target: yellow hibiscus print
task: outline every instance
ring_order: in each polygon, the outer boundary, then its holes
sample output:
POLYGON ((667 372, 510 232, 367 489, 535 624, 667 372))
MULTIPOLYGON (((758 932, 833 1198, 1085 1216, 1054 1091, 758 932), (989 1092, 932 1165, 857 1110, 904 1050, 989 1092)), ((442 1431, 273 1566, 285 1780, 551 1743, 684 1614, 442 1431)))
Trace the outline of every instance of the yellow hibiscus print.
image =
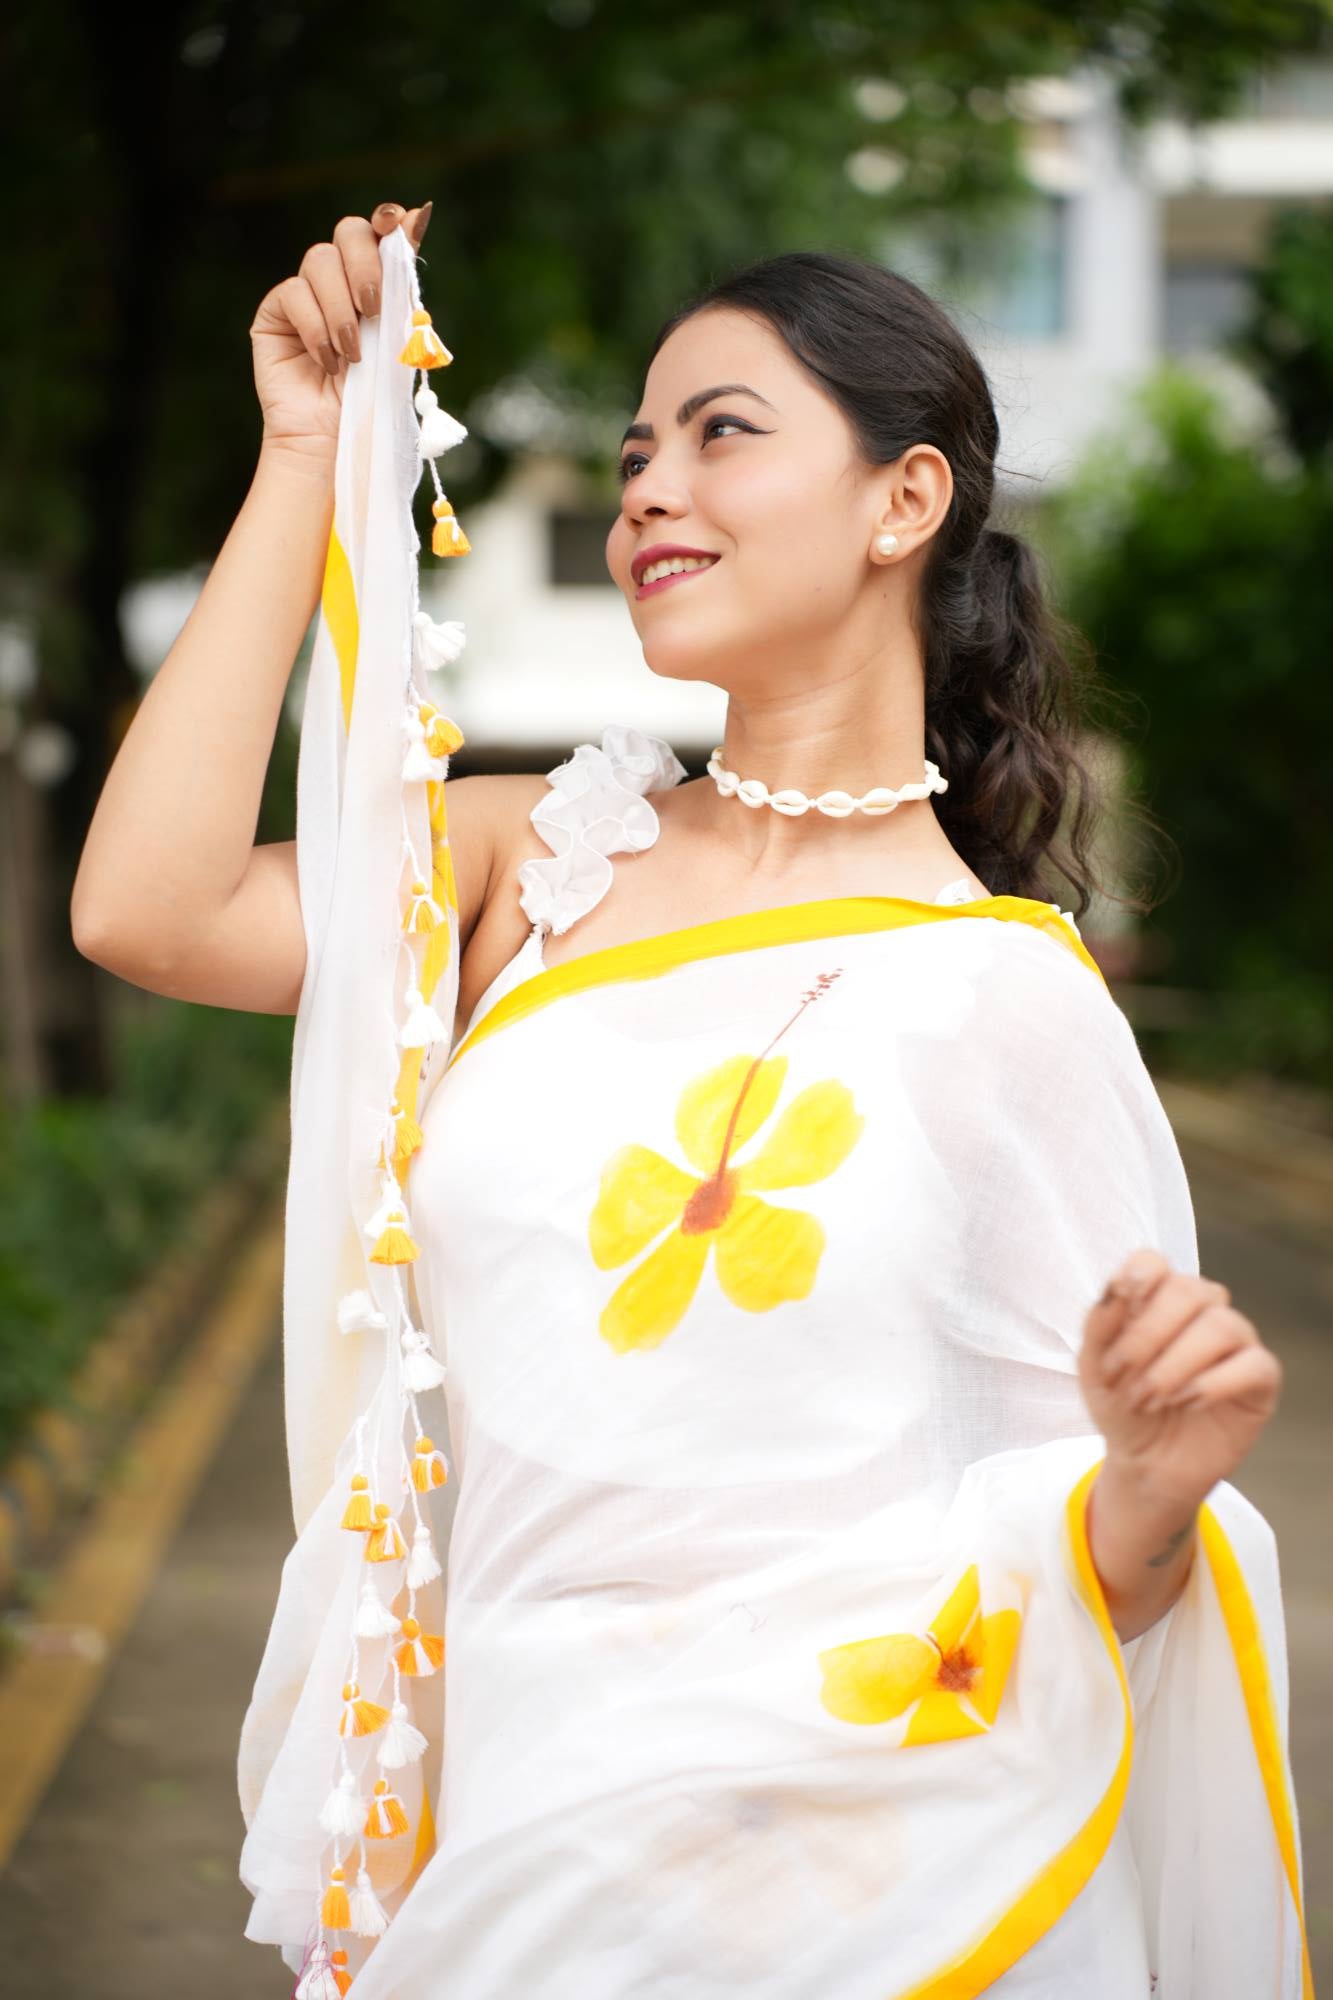
POLYGON ((1022 1614, 1011 1607, 981 1615, 977 1564, 970 1565, 922 1638, 914 1633, 897 1633, 862 1640, 821 1651, 818 1656, 825 1677, 820 1696, 824 1708, 842 1720, 859 1724, 880 1724, 909 1712, 903 1745, 981 1734, 994 1724, 1018 1640, 1022 1614))
POLYGON ((655 1347, 678 1325, 694 1296, 711 1248, 719 1284, 731 1303, 756 1313, 809 1295, 826 1238, 816 1217, 759 1199, 762 1192, 808 1185, 828 1177, 848 1156, 865 1126, 846 1086, 832 1078, 813 1083, 795 1096, 752 1158, 733 1161, 774 1111, 786 1076, 787 1058, 736 1055, 689 1083, 680 1096, 675 1117, 675 1133, 691 1172, 644 1145, 630 1144, 619 1149, 605 1165, 589 1226, 590 1250, 599 1269, 611 1269, 637 1256, 668 1232, 619 1285, 600 1316, 600 1334, 616 1352, 655 1347))

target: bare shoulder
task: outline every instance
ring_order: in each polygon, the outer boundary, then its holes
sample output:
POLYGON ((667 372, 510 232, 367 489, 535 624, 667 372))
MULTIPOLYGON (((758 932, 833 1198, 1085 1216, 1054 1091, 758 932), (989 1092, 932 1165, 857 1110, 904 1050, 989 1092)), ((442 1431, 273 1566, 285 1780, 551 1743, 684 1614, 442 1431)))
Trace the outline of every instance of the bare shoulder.
POLYGON ((460 962, 458 1012, 464 1021, 496 974, 520 948, 530 927, 519 902, 518 866, 529 856, 550 854, 531 822, 532 809, 551 787, 542 773, 505 773, 472 776, 446 781, 445 804, 459 897, 460 962))

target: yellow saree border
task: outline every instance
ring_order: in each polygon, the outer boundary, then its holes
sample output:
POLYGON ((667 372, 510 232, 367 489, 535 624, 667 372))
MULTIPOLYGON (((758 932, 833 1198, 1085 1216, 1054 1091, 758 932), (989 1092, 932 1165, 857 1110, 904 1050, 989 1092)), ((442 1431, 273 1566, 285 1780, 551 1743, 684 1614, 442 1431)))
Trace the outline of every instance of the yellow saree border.
POLYGON ((689 962, 781 944, 892 929, 914 924, 980 916, 1025 922, 1055 938, 1105 982, 1099 966, 1070 924, 1048 904, 1017 896, 997 896, 966 903, 942 905, 889 896, 856 896, 813 900, 724 918, 589 952, 531 976, 502 995, 453 1051, 449 1066, 490 1035, 559 998, 607 983, 649 978, 689 962))
POLYGON ((1301 1943, 1303 2000, 1315 2000, 1301 1891, 1293 1805, 1287 1785, 1280 1735, 1259 1622, 1239 1563, 1216 1513, 1206 1503, 1199 1509, 1199 1539, 1212 1574, 1240 1679, 1256 1755, 1283 1866, 1296 1913, 1301 1943))
POLYGON ((1079 1478, 1066 1499, 1066 1521, 1072 1562, 1081 1593, 1105 1643, 1121 1688, 1124 1724, 1118 1760, 1108 1788, 1077 1832, 1037 1874, 999 1920, 960 1956, 922 1982, 892 1996, 892 2000, 972 2000, 988 1988, 1058 1921, 1087 1883, 1108 1848, 1122 1810, 1130 1776, 1134 1735, 1132 1702, 1119 1641, 1108 1612, 1101 1582, 1092 1560, 1087 1529, 1087 1498, 1104 1459, 1098 1458, 1079 1478))
POLYGON ((345 729, 350 727, 359 643, 359 615, 351 566, 335 525, 330 532, 321 591, 321 608, 338 663, 342 709, 345 729))

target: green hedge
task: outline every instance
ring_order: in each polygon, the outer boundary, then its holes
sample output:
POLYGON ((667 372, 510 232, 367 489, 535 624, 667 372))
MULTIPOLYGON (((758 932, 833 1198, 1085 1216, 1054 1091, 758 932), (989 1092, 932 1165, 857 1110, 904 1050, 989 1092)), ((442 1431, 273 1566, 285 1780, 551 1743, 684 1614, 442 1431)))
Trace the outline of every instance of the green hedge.
POLYGON ((11 1450, 36 1408, 60 1401, 71 1376, 120 1303, 160 1260, 192 1205, 237 1161, 247 1140, 289 1087, 293 1019, 148 998, 114 1029, 118 1087, 112 1099, 52 1099, 6 1121, 0 1140, 0 1456, 11 1450))
POLYGON ((1149 977, 1199 996, 1196 1025, 1161 1039, 1161 1058, 1195 1070, 1259 1070, 1333 1087, 1333 760, 1330 756, 1330 662, 1333 658, 1333 464, 1324 456, 1305 462, 1276 436, 1245 437, 1219 392, 1182 367, 1168 366, 1146 385, 1116 436, 1091 454, 1070 486, 1051 503, 1043 527, 1062 606, 1093 642, 1105 677, 1133 695, 1144 719, 1128 749, 1129 781, 1179 850, 1179 878, 1145 924, 1149 977))

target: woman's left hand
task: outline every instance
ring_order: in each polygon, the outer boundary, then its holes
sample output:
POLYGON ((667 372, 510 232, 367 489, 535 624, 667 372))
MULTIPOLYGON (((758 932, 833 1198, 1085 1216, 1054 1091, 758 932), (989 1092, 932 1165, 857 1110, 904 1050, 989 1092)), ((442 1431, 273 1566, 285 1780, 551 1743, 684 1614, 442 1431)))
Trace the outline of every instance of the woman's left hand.
POLYGON ((1216 1482, 1234 1471, 1276 1409, 1282 1381, 1282 1365, 1261 1340, 1251 1321, 1232 1306, 1229 1288, 1213 1280, 1174 1271, 1159 1252, 1143 1248, 1127 1258, 1085 1320, 1078 1372, 1092 1421, 1107 1440, 1107 1459, 1130 1473, 1157 1497, 1187 1506, 1199 1505, 1216 1482))

